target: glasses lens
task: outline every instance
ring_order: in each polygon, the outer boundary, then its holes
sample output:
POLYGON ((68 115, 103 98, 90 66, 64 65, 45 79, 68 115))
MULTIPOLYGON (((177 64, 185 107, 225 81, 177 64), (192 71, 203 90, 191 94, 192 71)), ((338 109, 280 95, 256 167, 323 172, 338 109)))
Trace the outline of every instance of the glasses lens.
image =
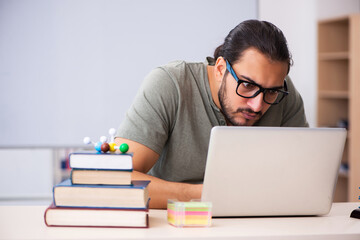
POLYGON ((274 90, 266 90, 264 94, 264 98, 265 102, 272 104, 273 103, 277 103, 275 102, 283 97, 279 95, 282 95, 282 93, 278 91, 274 90))
POLYGON ((237 94, 243 97, 252 97, 260 90, 259 86, 253 84, 248 82, 240 82, 237 88, 237 94))

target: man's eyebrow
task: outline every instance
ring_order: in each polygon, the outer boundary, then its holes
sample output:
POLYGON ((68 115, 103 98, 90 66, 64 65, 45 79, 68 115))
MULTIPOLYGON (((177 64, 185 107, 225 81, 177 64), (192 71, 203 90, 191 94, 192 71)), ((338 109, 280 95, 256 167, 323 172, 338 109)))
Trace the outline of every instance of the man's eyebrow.
MULTIPOLYGON (((255 81, 248 77, 243 75, 240 75, 241 77, 252 83, 255 83, 253 84, 263 87, 255 82, 255 81)), ((276 87, 266 88, 263 89, 281 89, 285 87, 283 86, 274 86, 276 87)))

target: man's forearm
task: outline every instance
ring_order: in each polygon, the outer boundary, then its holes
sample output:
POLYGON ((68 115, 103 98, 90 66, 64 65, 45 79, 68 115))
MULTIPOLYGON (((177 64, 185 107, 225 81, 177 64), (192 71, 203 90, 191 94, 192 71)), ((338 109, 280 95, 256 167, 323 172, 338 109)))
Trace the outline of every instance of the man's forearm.
POLYGON ((151 199, 150 204, 150 208, 160 208, 165 209, 167 205, 167 199, 177 199, 180 201, 188 201, 192 199, 200 199, 202 190, 202 184, 192 184, 173 182, 166 181, 149 175, 138 171, 133 171, 132 176, 132 180, 151 180, 151 183, 149 185, 149 194, 151 199))

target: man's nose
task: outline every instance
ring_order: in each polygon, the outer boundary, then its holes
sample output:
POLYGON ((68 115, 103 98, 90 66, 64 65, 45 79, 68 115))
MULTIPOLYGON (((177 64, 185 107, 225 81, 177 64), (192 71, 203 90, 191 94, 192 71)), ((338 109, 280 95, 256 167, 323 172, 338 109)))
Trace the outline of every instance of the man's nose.
POLYGON ((261 93, 257 95, 257 96, 253 98, 249 98, 247 103, 251 109, 255 112, 260 112, 262 109, 264 105, 265 104, 266 104, 263 100, 263 94, 264 94, 262 91, 261 93))

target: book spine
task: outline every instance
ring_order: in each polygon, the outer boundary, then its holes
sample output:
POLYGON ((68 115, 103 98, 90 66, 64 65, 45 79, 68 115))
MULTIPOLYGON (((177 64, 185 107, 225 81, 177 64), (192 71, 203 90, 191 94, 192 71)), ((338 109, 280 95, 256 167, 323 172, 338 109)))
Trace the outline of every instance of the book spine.
MULTIPOLYGON (((73 170, 72 168, 70 175, 70 179, 72 186, 74 184, 73 179, 73 170)), ((53 193, 53 195, 54 195, 54 194, 53 193)))
POLYGON ((50 207, 46 208, 46 209, 44 213, 44 221, 46 226, 49 227, 50 227, 50 226, 47 221, 47 218, 46 217, 50 207))

